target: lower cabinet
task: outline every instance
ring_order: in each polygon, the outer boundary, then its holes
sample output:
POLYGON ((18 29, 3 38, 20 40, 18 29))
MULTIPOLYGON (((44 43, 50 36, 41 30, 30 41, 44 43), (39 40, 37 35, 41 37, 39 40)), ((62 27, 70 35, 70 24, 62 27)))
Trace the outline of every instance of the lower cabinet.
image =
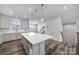
POLYGON ((3 36, 4 35, 0 34, 0 45, 3 41, 3 36))
POLYGON ((29 42, 26 41, 26 39, 22 38, 22 43, 26 53, 29 55, 29 42))
POLYGON ((22 39, 22 43, 26 53, 29 55, 44 55, 45 53, 45 42, 43 42, 33 45, 35 44, 31 44, 31 42, 28 42, 26 38, 25 40, 24 36, 22 39))
POLYGON ((20 39, 21 39, 21 35, 18 33, 3 33, 5 34, 1 34, 0 37, 0 44, 4 42, 13 40, 20 39))

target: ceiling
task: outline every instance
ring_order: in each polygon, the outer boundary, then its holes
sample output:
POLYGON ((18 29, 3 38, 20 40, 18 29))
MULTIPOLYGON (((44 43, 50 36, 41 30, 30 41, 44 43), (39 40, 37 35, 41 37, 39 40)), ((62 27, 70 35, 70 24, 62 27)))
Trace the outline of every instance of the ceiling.
POLYGON ((3 14, 10 16, 21 18, 30 19, 34 20, 37 19, 41 19, 42 17, 47 20, 47 19, 51 19, 55 17, 60 16, 62 18, 63 22, 68 22, 66 23, 70 22, 74 22, 75 20, 76 19, 77 19, 79 14, 78 9, 79 11, 79 5, 74 5, 76 4, 72 5, 74 4, 44 4, 43 8, 41 5, 42 4, 1 4, 0 7, 0 13, 3 14))

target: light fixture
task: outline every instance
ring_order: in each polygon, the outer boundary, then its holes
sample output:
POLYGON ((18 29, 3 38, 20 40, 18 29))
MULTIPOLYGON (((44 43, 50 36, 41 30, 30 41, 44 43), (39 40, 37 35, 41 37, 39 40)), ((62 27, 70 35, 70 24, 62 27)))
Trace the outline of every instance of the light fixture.
POLYGON ((68 9, 66 8, 68 7, 64 6, 64 10, 68 9))
POLYGON ((44 18, 41 18, 41 22, 44 22, 44 18))
POLYGON ((13 14, 13 11, 9 11, 9 14, 13 14))
POLYGON ((32 11, 32 8, 29 8, 29 11, 32 11))
POLYGON ((41 18, 41 22, 44 22, 45 21, 44 17, 43 13, 44 15, 44 11, 43 8, 44 4, 41 4, 42 7, 41 12, 42 17, 41 18))

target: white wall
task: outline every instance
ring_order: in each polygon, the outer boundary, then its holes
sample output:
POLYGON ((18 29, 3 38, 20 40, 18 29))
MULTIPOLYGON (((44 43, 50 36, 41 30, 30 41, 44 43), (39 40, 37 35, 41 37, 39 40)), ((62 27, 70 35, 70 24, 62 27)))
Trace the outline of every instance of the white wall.
POLYGON ((76 24, 66 24, 68 25, 63 25, 63 41, 68 44, 76 45, 77 41, 77 37, 76 30, 76 24))
POLYGON ((62 41, 62 34, 61 36, 62 28, 62 22, 60 17, 56 17, 58 18, 52 19, 47 21, 45 25, 45 33, 53 36, 57 39, 54 40, 62 41))
POLYGON ((62 25, 61 18, 57 17, 59 18, 52 19, 47 21, 45 25, 46 25, 46 31, 49 35, 50 34, 53 32, 62 32, 62 25), (48 28, 47 29, 47 27, 48 27, 48 28))

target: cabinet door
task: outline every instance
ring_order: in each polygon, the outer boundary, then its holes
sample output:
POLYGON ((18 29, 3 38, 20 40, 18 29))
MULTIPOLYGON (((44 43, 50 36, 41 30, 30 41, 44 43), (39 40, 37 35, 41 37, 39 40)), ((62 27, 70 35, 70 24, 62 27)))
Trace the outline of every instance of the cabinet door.
POLYGON ((5 33, 4 35, 3 33, 4 38, 3 36, 3 42, 10 41, 12 39, 10 35, 5 33))
POLYGON ((9 28, 9 20, 7 19, 1 19, 0 22, 0 28, 9 28))
POLYGON ((29 44, 25 38, 22 38, 22 43, 25 50, 28 55, 29 53, 29 44))
POLYGON ((28 28, 29 25, 28 20, 21 20, 21 28, 28 28))
POLYGON ((3 36, 4 35, 0 34, 0 45, 3 41, 3 36))

